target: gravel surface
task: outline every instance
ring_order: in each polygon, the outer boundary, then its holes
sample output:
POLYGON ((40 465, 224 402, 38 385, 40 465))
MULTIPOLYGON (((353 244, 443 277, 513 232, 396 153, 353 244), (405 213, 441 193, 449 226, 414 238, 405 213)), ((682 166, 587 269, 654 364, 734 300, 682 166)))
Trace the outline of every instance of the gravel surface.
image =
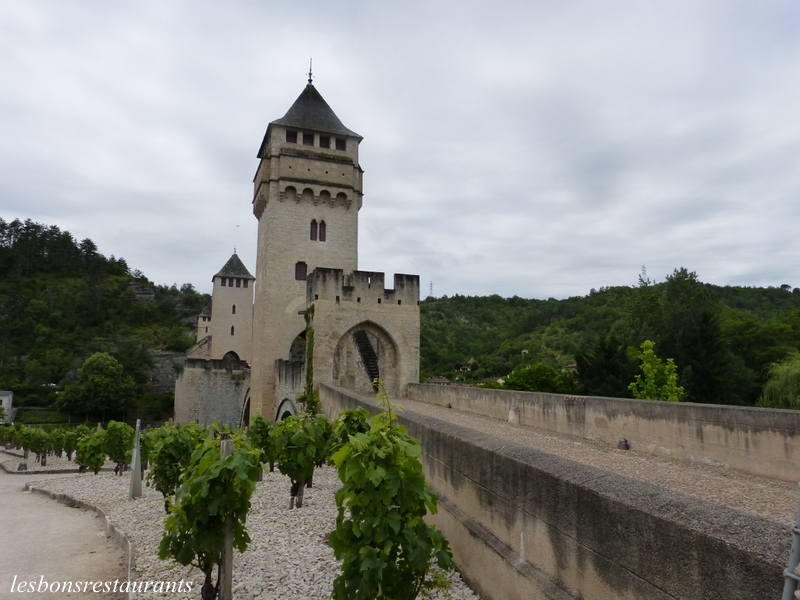
POLYGON ((787 525, 793 525, 796 519, 800 497, 797 484, 748 474, 727 468, 707 465, 631 450, 625 451, 586 439, 558 434, 527 426, 513 425, 506 422, 402 398, 397 400, 397 404, 409 410, 499 437, 504 440, 522 445, 645 482, 787 525))
MULTIPOLYGON (((31 452, 27 459, 23 458, 24 454, 22 450, 12 449, 8 450, 4 449, 0 449, 0 462, 6 472, 23 474, 27 473, 46 472, 50 473, 57 472, 64 472, 73 471, 77 474, 79 466, 73 461, 68 461, 65 454, 60 457, 52 456, 48 456, 46 462, 46 466, 41 466, 36 460, 36 454, 31 452), (21 462, 25 462, 27 467, 26 471, 16 471, 21 462)), ((103 470, 113 470, 116 464, 108 460, 104 465, 103 470)))
MULTIPOLYGON (((333 495, 340 485, 336 472, 331 466, 315 470, 313 488, 305 491, 303 508, 288 510, 290 481, 279 473, 265 474, 264 481, 258 484, 251 501, 252 505, 247 524, 252 541, 246 553, 234 552, 233 583, 235 600, 317 600, 329 596, 333 580, 339 573, 339 564, 326 540, 328 534, 335 527, 336 509, 333 495)), ((194 568, 177 566, 172 560, 162 561, 157 558, 157 549, 163 530, 162 525, 165 515, 161 493, 143 485, 143 498, 128 502, 129 478, 102 473, 78 475, 31 484, 35 487, 68 495, 100 508, 108 514, 115 526, 126 534, 135 546, 137 581, 193 582, 192 593, 140 593, 137 598, 144 600, 167 597, 173 600, 197 599, 202 581, 202 573, 194 568)), ((454 600, 469 600, 478 598, 461 580, 456 572, 450 575, 452 583, 450 592, 454 600)))

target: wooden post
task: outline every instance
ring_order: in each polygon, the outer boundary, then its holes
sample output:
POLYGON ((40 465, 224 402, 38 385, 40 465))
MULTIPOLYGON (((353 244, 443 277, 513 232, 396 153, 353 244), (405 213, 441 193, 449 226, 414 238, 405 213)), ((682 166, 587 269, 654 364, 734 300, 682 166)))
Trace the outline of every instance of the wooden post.
POLYGON ((135 438, 131 464, 131 478, 129 492, 129 500, 142 497, 142 477, 141 468, 140 445, 140 432, 141 420, 137 418, 135 433, 135 438))
MULTIPOLYGON (((232 569, 233 547, 233 528, 232 515, 227 515, 225 525, 225 536, 220 561, 220 579, 218 583, 219 587, 219 600, 232 600, 232 569)), ((220 456, 223 457, 230 456, 233 452, 233 442, 227 433, 221 433, 220 456)))

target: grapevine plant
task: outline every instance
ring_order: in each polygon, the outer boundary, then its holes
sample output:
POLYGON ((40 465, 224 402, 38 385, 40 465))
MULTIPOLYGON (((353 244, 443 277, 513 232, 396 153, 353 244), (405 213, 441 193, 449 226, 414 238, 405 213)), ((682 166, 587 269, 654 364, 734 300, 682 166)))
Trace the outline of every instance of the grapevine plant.
POLYGON ((122 475, 131 461, 135 435, 135 429, 126 423, 112 420, 107 424, 105 447, 106 453, 110 460, 116 463, 115 469, 115 474, 122 475))
POLYGON ((171 557, 184 566, 191 564, 203 571, 205 580, 200 593, 203 600, 215 600, 219 591, 219 570, 226 529, 227 517, 232 517, 233 547, 241 552, 245 551, 250 541, 245 525, 250 506, 250 498, 255 488, 259 462, 259 451, 251 446, 244 438, 235 436, 232 455, 220 457, 220 439, 208 439, 195 449, 175 495, 175 502, 170 506, 169 515, 164 523, 165 531, 159 547, 159 558, 164 559, 171 557), (215 566, 218 570, 216 585, 212 580, 215 566))
POLYGON ((106 460, 106 452, 105 448, 106 436, 106 431, 99 427, 78 438, 75 461, 80 465, 80 471, 84 472, 91 469, 96 475, 103 466, 106 460))
POLYGON ((278 467, 281 473, 288 476, 291 480, 290 503, 288 508, 301 508, 304 494, 304 488, 313 475, 315 464, 321 460, 325 460, 325 451, 328 445, 328 429, 324 415, 316 415, 316 418, 291 416, 278 422, 274 428, 275 442, 277 449, 278 467))
POLYGON ((335 498, 338 509, 336 528, 328 537, 336 558, 342 562, 342 573, 334 581, 332 597, 336 600, 412 600, 432 589, 446 587, 445 579, 428 573, 433 561, 443 570, 452 570, 452 554, 444 534, 422 520, 427 512, 436 513, 438 498, 427 486, 419 458, 421 450, 418 442, 397 422, 383 384, 378 381, 378 398, 385 410, 372 419, 370 430, 357 432, 348 439, 332 457, 343 485, 337 492, 335 498))
POLYGON ((148 477, 148 484, 160 491, 165 499, 165 510, 169 513, 169 502, 179 486, 183 472, 189 465, 195 450, 207 434, 204 428, 195 424, 172 426, 166 425, 147 434, 149 450, 148 457, 151 467, 148 477))

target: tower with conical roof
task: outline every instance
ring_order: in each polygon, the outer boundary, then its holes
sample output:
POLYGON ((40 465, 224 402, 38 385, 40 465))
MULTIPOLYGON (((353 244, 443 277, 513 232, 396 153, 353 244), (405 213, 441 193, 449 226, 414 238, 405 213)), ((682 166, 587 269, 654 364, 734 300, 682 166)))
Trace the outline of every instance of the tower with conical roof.
POLYGON ((242 262, 235 252, 212 280, 213 284, 210 329, 212 337, 210 359, 222 359, 227 357, 250 362, 252 350, 251 344, 252 336, 252 315, 254 284, 255 279, 242 262))
POLYGON ((285 115, 269 124, 257 155, 260 160, 254 179, 253 212, 259 222, 255 296, 253 315, 253 355, 251 382, 252 413, 274 418, 277 398, 276 373, 281 361, 301 361, 305 327, 303 312, 306 308, 306 278, 315 268, 326 267, 352 271, 357 269, 358 247, 358 213, 362 204, 362 170, 359 165, 358 152, 362 136, 346 128, 308 78, 308 84, 285 115))

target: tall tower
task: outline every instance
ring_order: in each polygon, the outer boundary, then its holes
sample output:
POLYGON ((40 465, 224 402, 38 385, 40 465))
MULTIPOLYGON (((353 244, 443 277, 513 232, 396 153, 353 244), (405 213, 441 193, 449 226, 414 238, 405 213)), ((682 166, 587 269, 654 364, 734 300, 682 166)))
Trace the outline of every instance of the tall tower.
POLYGON ((277 404, 282 399, 276 396, 276 361, 302 360, 305 324, 302 312, 306 307, 306 277, 317 267, 341 269, 347 272, 357 269, 358 245, 358 212, 361 208, 363 172, 359 165, 358 150, 362 137, 344 126, 308 78, 308 85, 283 117, 269 123, 258 153, 259 163, 254 180, 253 212, 259 222, 257 254, 255 299, 253 313, 253 353, 251 379, 251 404, 253 413, 274 419, 277 404))

